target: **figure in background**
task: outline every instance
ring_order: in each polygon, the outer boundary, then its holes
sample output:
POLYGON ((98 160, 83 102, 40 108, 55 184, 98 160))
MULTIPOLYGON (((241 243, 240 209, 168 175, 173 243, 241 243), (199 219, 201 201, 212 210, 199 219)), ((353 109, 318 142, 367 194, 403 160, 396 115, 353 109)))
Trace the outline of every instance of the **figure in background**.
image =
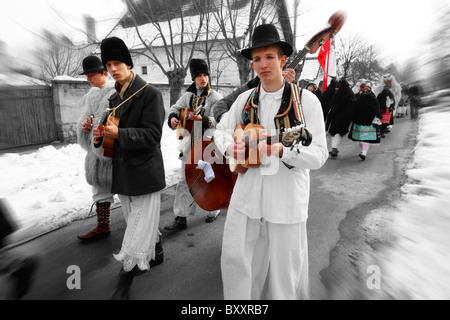
POLYGON ((383 90, 377 96, 377 100, 379 104, 382 117, 381 121, 382 123, 380 127, 380 132, 381 138, 385 138, 385 135, 387 131, 388 127, 392 122, 393 112, 395 105, 395 100, 394 96, 391 91, 389 85, 385 85, 383 90))
POLYGON ((334 158, 338 156, 339 152, 338 148, 344 136, 346 136, 349 131, 350 124, 354 116, 355 104, 355 96, 346 79, 342 78, 343 79, 333 79, 327 89, 324 93, 322 106, 325 113, 326 130, 331 137, 331 151, 329 152, 330 156, 334 158))
MULTIPOLYGON (((401 87, 392 74, 385 74, 382 78, 381 83, 372 90, 377 97, 386 87, 389 89, 393 96, 394 105, 390 107, 391 112, 391 116, 390 121, 388 125, 385 130, 385 133, 389 133, 394 125, 394 118, 396 114, 401 97, 401 87)), ((380 104, 380 107, 383 108, 383 105, 380 104)))
POLYGON ((423 89, 422 88, 418 82, 416 82, 411 85, 408 91, 408 93, 410 104, 410 119, 413 120, 418 120, 419 110, 422 106, 423 89))
POLYGON ((361 92, 356 95, 356 102, 355 113, 353 119, 353 124, 349 134, 349 138, 354 141, 358 142, 361 150, 359 157, 363 160, 365 160, 371 145, 380 143, 380 137, 378 133, 378 125, 380 124, 381 114, 378 102, 372 91, 372 83, 368 81, 360 84, 361 92))
POLYGON ((399 118, 403 118, 403 117, 408 115, 408 113, 407 108, 409 103, 408 90, 407 86, 405 84, 401 84, 401 96, 400 101, 398 105, 398 111, 396 117, 399 118))
POLYGON ((309 83, 306 88, 308 90, 315 94, 317 98, 318 98, 322 105, 323 94, 322 92, 315 83, 309 83))
MULTIPOLYGON (((177 185, 173 209, 175 220, 171 225, 164 228, 167 230, 182 230, 187 228, 187 216, 194 214, 198 206, 195 202, 189 190, 185 176, 185 170, 186 160, 195 141, 194 131, 199 125, 202 129, 197 138, 201 139, 206 130, 212 135, 216 122, 213 116, 212 107, 216 102, 222 99, 222 96, 215 90, 211 88, 209 67, 205 61, 201 59, 191 59, 190 64, 190 72, 193 83, 189 87, 186 93, 169 109, 168 124, 171 129, 176 129, 179 123, 180 111, 185 108, 192 108, 197 114, 189 113, 189 119, 195 122, 193 132, 184 136, 179 143, 179 147, 181 164, 180 179, 177 185)), ((220 210, 207 212, 206 222, 213 222, 219 214, 220 210)))
POLYGON ((86 241, 93 240, 110 234, 110 226, 111 206, 114 202, 114 196, 111 192, 112 180, 112 159, 104 156, 102 148, 95 148, 94 143, 93 128, 98 127, 109 105, 109 98, 115 91, 113 83, 108 82, 107 72, 104 68, 100 59, 95 56, 89 56, 83 59, 83 72, 79 75, 86 75, 87 79, 92 87, 82 99, 80 104, 85 110, 77 124, 77 134, 78 144, 87 152, 84 165, 86 182, 92 186, 92 197, 93 201, 96 206, 97 220, 97 226, 86 234, 78 235, 78 239, 86 241))

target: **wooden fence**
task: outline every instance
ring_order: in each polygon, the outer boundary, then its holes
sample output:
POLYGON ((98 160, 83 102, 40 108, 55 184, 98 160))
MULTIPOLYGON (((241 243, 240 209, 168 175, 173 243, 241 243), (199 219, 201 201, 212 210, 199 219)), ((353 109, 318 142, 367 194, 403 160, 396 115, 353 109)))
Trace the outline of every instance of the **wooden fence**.
POLYGON ((4 149, 52 142, 58 140, 58 136, 57 123, 55 117, 55 110, 52 89, 50 86, 32 86, 26 87, 0 88, 0 149, 4 149))

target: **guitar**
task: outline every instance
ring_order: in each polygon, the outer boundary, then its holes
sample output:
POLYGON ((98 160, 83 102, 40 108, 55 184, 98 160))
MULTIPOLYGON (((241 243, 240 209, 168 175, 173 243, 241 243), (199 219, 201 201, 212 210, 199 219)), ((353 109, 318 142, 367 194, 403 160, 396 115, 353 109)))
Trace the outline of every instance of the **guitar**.
POLYGON ((282 68, 286 68, 286 65, 289 65, 289 68, 295 69, 308 53, 314 54, 325 42, 332 38, 340 31, 344 24, 346 16, 343 13, 338 11, 329 18, 328 23, 330 26, 322 30, 317 33, 305 44, 303 49, 289 62, 282 68))
POLYGON ((244 173, 250 168, 258 168, 261 164, 261 157, 258 151, 257 146, 260 141, 267 140, 267 144, 269 145, 273 143, 281 142, 286 147, 290 147, 297 141, 301 141, 303 146, 307 146, 312 142, 312 137, 308 132, 303 125, 288 129, 279 135, 263 137, 264 127, 260 125, 248 123, 247 125, 239 124, 236 127, 233 135, 234 141, 241 140, 244 142, 246 151, 245 152, 245 156, 243 160, 239 161, 233 158, 230 158, 229 165, 231 172, 244 173))
POLYGON ((190 119, 189 118, 189 114, 198 115, 199 115, 203 108, 201 105, 194 110, 193 108, 184 108, 180 110, 179 120, 178 124, 176 128, 176 136, 178 140, 182 140, 184 136, 186 136, 188 133, 191 134, 193 127, 194 121, 190 119))
MULTIPOLYGON (((114 138, 110 137, 103 136, 103 155, 106 157, 112 158, 114 153, 114 138)), ((111 116, 110 115, 109 120, 114 123, 114 125, 118 127, 119 125, 120 119, 116 117, 111 116)))

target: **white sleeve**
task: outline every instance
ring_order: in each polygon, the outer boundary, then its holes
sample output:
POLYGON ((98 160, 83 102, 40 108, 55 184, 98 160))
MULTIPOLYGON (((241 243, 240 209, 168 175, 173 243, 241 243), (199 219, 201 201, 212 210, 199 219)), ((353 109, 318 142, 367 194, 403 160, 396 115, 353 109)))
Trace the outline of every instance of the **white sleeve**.
POLYGON ((321 168, 325 163, 328 158, 328 151, 326 137, 325 127, 322 108, 319 100, 314 94, 307 90, 302 90, 301 101, 306 124, 306 128, 312 136, 312 143, 308 146, 303 146, 301 142, 293 147, 283 147, 283 155, 281 160, 287 164, 296 168, 303 169, 311 169, 313 170, 321 168))
POLYGON ((240 94, 231 107, 222 117, 220 121, 217 125, 214 134, 214 140, 216 145, 221 153, 227 158, 230 156, 225 153, 227 149, 230 144, 234 144, 233 134, 235 129, 237 125, 243 123, 242 112, 246 102, 249 96, 253 89, 252 89, 240 94))

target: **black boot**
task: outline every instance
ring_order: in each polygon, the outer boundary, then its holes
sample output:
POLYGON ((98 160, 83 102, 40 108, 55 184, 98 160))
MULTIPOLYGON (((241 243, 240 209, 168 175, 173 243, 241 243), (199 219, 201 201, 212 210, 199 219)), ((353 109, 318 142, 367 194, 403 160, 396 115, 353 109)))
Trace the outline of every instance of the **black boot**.
POLYGON ((165 230, 176 230, 174 229, 182 230, 187 228, 187 224, 186 217, 181 217, 177 216, 175 219, 174 223, 172 225, 165 227, 165 230))
POLYGON ((332 150, 328 153, 332 156, 330 157, 337 157, 339 152, 337 148, 332 148, 332 150))
POLYGON ((162 247, 162 243, 161 239, 156 243, 155 248, 155 259, 150 260, 150 264, 149 262, 151 268, 163 263, 164 259, 163 249, 162 247))
POLYGON ((110 299, 113 300, 129 300, 129 298, 130 288, 133 282, 135 275, 131 272, 135 269, 129 272, 125 272, 122 267, 122 269, 120 270, 118 282, 117 284, 114 292, 110 299))

